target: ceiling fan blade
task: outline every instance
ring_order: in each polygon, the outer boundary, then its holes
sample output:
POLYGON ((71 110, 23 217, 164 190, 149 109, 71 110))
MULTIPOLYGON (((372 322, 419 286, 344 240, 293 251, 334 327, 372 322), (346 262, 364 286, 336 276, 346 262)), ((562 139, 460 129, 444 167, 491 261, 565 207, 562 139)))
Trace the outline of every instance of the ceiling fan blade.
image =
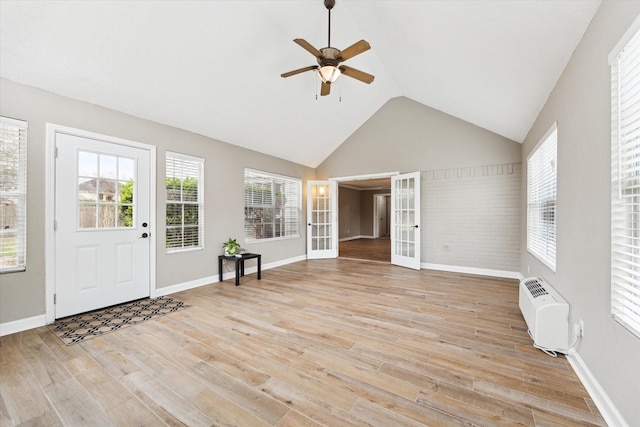
POLYGON ((281 74, 281 77, 285 78, 288 77, 301 73, 308 71, 317 69, 319 67, 316 65, 312 65, 314 66, 310 66, 298 69, 288 72, 281 74))
POLYGON ((324 96, 329 95, 331 85, 328 83, 323 82, 321 88, 321 96, 324 96))
POLYGON ((341 51, 338 57, 340 61, 345 61, 353 57, 370 49, 371 47, 369 43, 365 40, 361 40, 341 51))
POLYGON ((369 84, 374 81, 374 76, 365 72, 349 67, 343 65, 339 67, 341 72, 345 75, 363 82, 369 84))
POLYGON ((293 41, 309 52, 317 58, 323 58, 323 54, 317 49, 308 42, 306 40, 298 38, 293 41))

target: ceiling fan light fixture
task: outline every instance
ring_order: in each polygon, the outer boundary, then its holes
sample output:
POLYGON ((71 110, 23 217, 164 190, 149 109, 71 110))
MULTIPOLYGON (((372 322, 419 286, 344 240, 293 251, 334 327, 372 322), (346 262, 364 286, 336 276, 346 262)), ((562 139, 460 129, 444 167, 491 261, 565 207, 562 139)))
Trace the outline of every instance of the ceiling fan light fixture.
POLYGON ((341 73, 338 67, 331 65, 327 65, 319 68, 318 72, 321 79, 324 83, 332 83, 336 81, 340 77, 341 73))

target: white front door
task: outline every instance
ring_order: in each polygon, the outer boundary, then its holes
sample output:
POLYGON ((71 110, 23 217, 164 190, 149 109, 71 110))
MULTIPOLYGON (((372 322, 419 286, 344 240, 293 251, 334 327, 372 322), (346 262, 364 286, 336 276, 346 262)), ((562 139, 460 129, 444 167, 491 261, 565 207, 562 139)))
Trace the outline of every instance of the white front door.
POLYGON ((335 181, 308 181, 307 202, 307 259, 332 258, 336 258, 338 254, 337 231, 337 186, 335 181))
POLYGON ((149 296, 150 292, 150 253, 152 246, 150 222, 151 218, 150 206, 151 158, 149 150, 93 138, 58 132, 55 137, 56 156, 55 171, 55 319, 149 296))
POLYGON ((392 264, 420 270, 420 231, 419 227, 420 219, 420 172, 391 176, 391 187, 392 191, 391 200, 391 260, 392 264))

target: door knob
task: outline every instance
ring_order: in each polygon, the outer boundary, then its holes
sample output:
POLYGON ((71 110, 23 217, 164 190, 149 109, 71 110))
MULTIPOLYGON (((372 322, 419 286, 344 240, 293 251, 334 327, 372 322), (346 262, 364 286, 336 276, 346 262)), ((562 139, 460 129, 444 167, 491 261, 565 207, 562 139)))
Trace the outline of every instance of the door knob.
POLYGON ((142 233, 141 237, 139 238, 148 238, 149 234, 147 233, 142 233))

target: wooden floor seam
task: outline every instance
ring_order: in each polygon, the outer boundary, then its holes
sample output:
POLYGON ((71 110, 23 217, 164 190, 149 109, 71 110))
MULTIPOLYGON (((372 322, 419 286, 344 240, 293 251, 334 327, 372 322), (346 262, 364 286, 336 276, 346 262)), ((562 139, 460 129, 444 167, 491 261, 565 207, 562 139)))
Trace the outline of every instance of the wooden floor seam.
POLYGON ((534 348, 519 310, 517 281, 427 270, 413 271, 386 263, 339 259, 302 261, 264 271, 260 282, 253 273, 245 276, 238 288, 230 281, 207 285, 174 294, 191 307, 67 347, 46 326, 0 338, 0 426, 25 425, 70 426, 82 425, 123 426, 431 426, 606 426, 605 422, 565 357, 553 358, 534 348))

